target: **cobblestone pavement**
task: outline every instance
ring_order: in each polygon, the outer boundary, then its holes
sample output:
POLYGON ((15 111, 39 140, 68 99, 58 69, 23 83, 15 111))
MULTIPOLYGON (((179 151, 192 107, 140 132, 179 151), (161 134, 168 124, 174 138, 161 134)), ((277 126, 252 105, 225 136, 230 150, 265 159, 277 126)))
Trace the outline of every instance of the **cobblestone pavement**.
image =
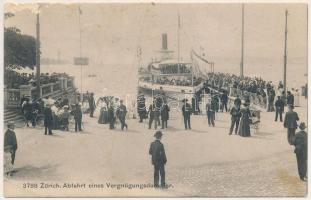
POLYGON ((204 165, 188 168, 181 168, 169 172, 172 174, 170 183, 174 185, 174 189, 171 192, 185 196, 196 196, 219 197, 246 197, 265 196, 270 197, 293 196, 306 196, 307 184, 301 181, 297 178, 297 166, 291 152, 283 152, 285 153, 276 154, 272 157, 268 158, 261 158, 247 161, 211 164, 204 165))

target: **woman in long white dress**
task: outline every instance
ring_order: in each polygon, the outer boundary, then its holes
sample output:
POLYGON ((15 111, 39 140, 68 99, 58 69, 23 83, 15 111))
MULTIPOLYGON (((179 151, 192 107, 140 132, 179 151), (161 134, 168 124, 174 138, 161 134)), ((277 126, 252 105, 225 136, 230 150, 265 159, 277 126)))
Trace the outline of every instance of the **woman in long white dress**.
POLYGON ((98 123, 101 124, 105 124, 109 123, 108 116, 108 106, 104 98, 101 98, 98 103, 100 104, 100 114, 98 119, 98 123))

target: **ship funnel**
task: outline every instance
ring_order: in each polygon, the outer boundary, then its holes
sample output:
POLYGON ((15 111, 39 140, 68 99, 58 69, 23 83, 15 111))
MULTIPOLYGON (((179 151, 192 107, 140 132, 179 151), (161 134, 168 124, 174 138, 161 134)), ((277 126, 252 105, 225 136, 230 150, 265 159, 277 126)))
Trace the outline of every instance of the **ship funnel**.
POLYGON ((167 35, 168 34, 164 33, 162 35, 162 50, 167 50, 167 35))

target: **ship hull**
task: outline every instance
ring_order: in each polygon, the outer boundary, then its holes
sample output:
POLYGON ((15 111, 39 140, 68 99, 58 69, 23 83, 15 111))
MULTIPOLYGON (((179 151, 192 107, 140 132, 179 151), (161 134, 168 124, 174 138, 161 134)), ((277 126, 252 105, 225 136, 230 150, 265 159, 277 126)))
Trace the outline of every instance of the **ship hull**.
POLYGON ((140 81, 138 85, 138 89, 145 94, 151 96, 155 96, 164 92, 166 97, 171 100, 174 100, 181 101, 186 98, 186 99, 190 100, 193 96, 195 92, 202 88, 201 84, 198 86, 193 86, 195 87, 189 86, 180 86, 168 85, 154 84, 147 82, 140 81))

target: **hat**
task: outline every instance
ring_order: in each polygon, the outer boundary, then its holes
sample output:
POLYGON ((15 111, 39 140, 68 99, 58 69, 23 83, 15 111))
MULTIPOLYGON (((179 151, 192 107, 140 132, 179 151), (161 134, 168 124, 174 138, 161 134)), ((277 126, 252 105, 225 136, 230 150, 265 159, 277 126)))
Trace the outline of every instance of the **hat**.
POLYGON ((163 134, 162 133, 161 131, 157 131, 154 135, 154 137, 158 138, 157 139, 161 138, 163 134))
POLYGON ((189 100, 185 98, 181 101, 183 102, 187 102, 189 100))
POLYGON ((14 121, 13 121, 9 121, 7 125, 8 127, 16 124, 15 123, 14 121))
POLYGON ((307 127, 306 126, 304 122, 301 122, 299 126, 299 129, 303 130, 307 127))

